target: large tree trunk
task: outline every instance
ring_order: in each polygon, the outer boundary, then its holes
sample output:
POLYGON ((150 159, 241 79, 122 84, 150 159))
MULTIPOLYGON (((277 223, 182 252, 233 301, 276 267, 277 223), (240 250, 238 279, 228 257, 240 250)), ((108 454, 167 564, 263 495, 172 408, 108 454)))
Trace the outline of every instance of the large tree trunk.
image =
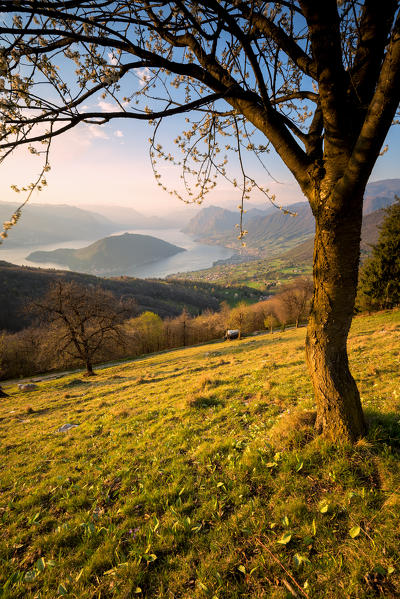
POLYGON ((323 435, 334 440, 344 440, 353 441, 365 434, 366 428, 358 389, 349 369, 347 350, 347 339, 353 315, 357 286, 360 240, 362 216, 362 197, 345 202, 332 201, 315 211, 316 227, 313 273, 315 289, 311 313, 308 326, 306 344, 306 357, 313 384, 317 409, 316 429, 323 435), (345 208, 332 208, 343 204, 345 208))

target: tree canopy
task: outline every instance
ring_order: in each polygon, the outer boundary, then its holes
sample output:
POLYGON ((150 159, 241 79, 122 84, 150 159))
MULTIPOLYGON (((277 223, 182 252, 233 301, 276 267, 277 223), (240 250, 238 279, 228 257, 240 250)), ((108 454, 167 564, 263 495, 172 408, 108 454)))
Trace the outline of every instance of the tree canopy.
MULTIPOLYGON (((246 197, 254 186, 267 190, 246 171, 244 153, 249 149, 263 162, 267 150, 272 146, 294 175, 316 210, 319 202, 315 187, 323 168, 331 179, 335 174, 334 161, 347 160, 346 181, 358 186, 366 183, 399 102, 400 76, 400 53, 398 1, 387 0, 384 11, 377 0, 360 2, 353 0, 318 2, 314 0, 267 2, 213 1, 208 2, 140 0, 134 2, 10 1, 0 2, 4 23, 0 28, 0 62, 2 122, 0 139, 3 159, 19 144, 27 144, 32 153, 47 151, 34 143, 46 141, 82 123, 103 124, 113 119, 143 119, 152 121, 155 127, 150 149, 156 178, 162 179, 155 162, 160 158, 182 164, 186 188, 185 200, 200 200, 215 184, 215 175, 230 177, 227 167, 228 154, 235 154, 242 169, 242 181, 232 179, 246 197), (174 141, 183 154, 181 160, 156 142, 161 119, 184 113, 188 121, 187 128, 174 141)), ((46 185, 45 171, 35 184, 46 185)), ((50 167, 46 155, 44 171, 50 167)))

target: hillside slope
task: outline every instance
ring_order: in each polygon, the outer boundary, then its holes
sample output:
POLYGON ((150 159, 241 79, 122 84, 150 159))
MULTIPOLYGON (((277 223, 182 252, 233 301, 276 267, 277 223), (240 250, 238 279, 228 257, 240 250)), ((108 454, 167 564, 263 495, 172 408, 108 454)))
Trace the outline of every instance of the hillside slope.
MULTIPOLYGON (((170 280, 178 279, 182 280, 215 282, 221 284, 249 285, 261 289, 265 289, 267 293, 279 289, 279 284, 284 284, 300 276, 311 276, 314 244, 314 239, 312 235, 288 251, 275 255, 272 251, 266 259, 261 259, 238 263, 233 263, 232 260, 224 261, 208 269, 168 276, 170 280)), ((379 210, 364 216, 362 229, 361 252, 362 259, 369 254, 372 245, 378 240, 379 228, 384 216, 384 210, 379 210)), ((277 248, 281 247, 278 241, 277 248)))
POLYGON ((364 214, 368 214, 374 211, 387 207, 393 203, 395 195, 400 196, 400 179, 390 179, 380 180, 368 183, 365 194, 363 209, 364 214))
POLYGON ((220 286, 200 282, 153 280, 145 280, 127 277, 115 278, 100 278, 95 276, 60 270, 49 270, 30 267, 20 267, 0 261, 0 330, 5 329, 11 331, 22 330, 29 322, 27 315, 23 313, 23 308, 26 303, 46 293, 50 284, 60 280, 65 281, 75 281, 86 286, 98 285, 103 288, 112 292, 119 298, 132 297, 137 301, 139 311, 151 310, 163 317, 178 316, 185 306, 192 314, 197 314, 207 309, 218 310, 223 300, 233 303, 243 299, 249 301, 256 301, 262 294, 256 290, 243 287, 238 288, 232 287, 226 289, 220 286))
MULTIPOLYGON (((313 235, 315 228, 314 220, 308 203, 302 202, 290 206, 290 210, 296 213, 296 216, 277 210, 270 211, 250 210, 244 215, 244 226, 247 231, 246 240, 247 252, 260 255, 268 251, 269 254, 276 254, 313 235)), ((183 230, 187 233, 206 243, 215 243, 238 249, 241 247, 241 243, 237 238, 237 230, 236 225, 239 221, 239 213, 215 207, 209 207, 203 209, 199 214, 195 216, 183 230)))
POLYGON ((169 257, 186 250, 163 240, 147 235, 125 233, 101 239, 81 249, 58 249, 50 251, 36 251, 29 254, 27 260, 37 263, 54 263, 64 266, 68 266, 71 270, 93 274, 110 275, 114 274, 123 275, 141 266, 169 257))
MULTIPOLYGON (((361 234, 361 256, 364 257, 369 254, 371 250, 371 246, 377 243, 379 235, 379 228, 383 221, 385 214, 385 210, 382 208, 371 213, 364 215, 361 234)), ((283 260, 293 261, 297 263, 302 262, 307 262, 311 263, 313 258, 314 238, 312 237, 279 256, 283 260)))
MULTIPOLYGON (((250 209, 244 216, 244 228, 249 231, 246 239, 247 253, 262 256, 266 254, 270 257, 278 255, 285 251, 290 251, 295 246, 301 244, 314 234, 315 227, 310 208, 307 202, 300 202, 287 206, 291 211, 298 212, 296 217, 274 208, 268 212, 250 209)), ((240 215, 238 211, 226 210, 212 206, 203 209, 189 222, 184 231, 203 241, 220 244, 235 248, 240 248, 241 244, 237 237, 235 225, 239 222, 240 215)), ((363 213, 366 215, 392 204, 396 195, 400 195, 400 179, 389 179, 369 183, 366 188, 363 213)))
POLYGON ((292 597, 335 599, 382 597, 392 599, 400 595, 398 536, 400 528, 400 447, 398 362, 400 342, 400 311, 355 318, 349 343, 351 365, 360 389, 370 425, 369 438, 353 447, 336 447, 318 440, 312 442, 313 398, 304 362, 304 329, 228 343, 220 343, 160 354, 100 371, 95 379, 85 380, 75 374, 52 381, 38 382, 38 389, 26 395, 14 386, 4 386, 10 396, 0 402, 2 529, 0 533, 0 586, 4 597, 15 599, 69 595, 80 599, 144 597, 148 599, 180 598, 281 599, 292 597), (68 422, 77 425, 67 432, 56 432, 68 422))

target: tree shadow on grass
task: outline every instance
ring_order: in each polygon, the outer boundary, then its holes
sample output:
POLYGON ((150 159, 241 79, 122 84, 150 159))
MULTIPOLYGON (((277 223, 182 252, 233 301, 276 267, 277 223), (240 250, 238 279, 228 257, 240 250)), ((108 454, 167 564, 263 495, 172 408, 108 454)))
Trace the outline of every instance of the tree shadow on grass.
POLYGON ((194 393, 189 399, 187 403, 189 408, 199 409, 217 407, 223 407, 224 403, 218 398, 211 394, 198 394, 194 393))
POLYGON ((377 410, 369 409, 364 410, 368 426, 368 439, 372 441, 379 452, 389 446, 396 450, 400 453, 400 412, 397 411, 384 413, 377 410))

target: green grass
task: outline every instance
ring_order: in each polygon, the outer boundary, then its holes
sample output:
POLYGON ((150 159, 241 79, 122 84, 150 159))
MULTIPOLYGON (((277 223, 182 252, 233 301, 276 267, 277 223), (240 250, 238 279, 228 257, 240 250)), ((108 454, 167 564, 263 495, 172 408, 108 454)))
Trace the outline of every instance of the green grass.
POLYGON ((0 403, 0 497, 0 597, 5 598, 50 598, 64 595, 81 599, 138 597, 195 599, 276 598, 294 597, 331 598, 398 597, 400 593, 400 389, 398 376, 400 356, 400 310, 355 318, 349 343, 352 370, 358 382, 370 426, 368 438, 354 446, 337 447, 312 437, 313 398, 304 363, 304 329, 173 351, 99 371, 98 377, 84 378, 78 374, 39 383, 39 390, 23 394, 14 385, 4 389, 11 395, 0 403), (66 433, 55 432, 66 422, 80 425, 66 433))
POLYGON ((301 276, 309 276, 312 272, 312 265, 305 261, 294 262, 278 258, 269 258, 234 264, 218 265, 204 270, 182 273, 178 275, 170 275, 168 279, 178 278, 182 280, 199 281, 218 284, 227 286, 232 285, 240 286, 244 285, 264 292, 273 293, 278 290, 280 285, 287 283, 301 276))

